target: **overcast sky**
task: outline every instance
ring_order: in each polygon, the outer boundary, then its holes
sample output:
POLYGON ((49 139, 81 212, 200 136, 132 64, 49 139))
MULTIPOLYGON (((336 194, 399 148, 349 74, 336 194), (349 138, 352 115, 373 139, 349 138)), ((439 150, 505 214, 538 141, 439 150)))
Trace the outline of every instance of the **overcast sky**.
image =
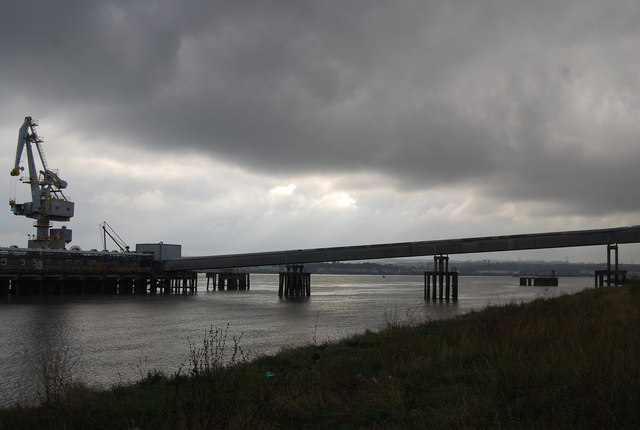
MULTIPOLYGON (((39 120, 48 161, 69 184, 67 195, 76 203, 76 215, 68 225, 82 249, 101 248, 98 225, 106 219, 127 243, 161 242, 182 244, 184 255, 202 255, 640 225, 640 201, 637 185, 640 172, 640 3, 636 0, 580 0, 314 1, 107 0, 3 1, 0 19, 0 163, 6 171, 6 201, 10 196, 18 130, 27 114, 39 120)), ((521 258, 601 261, 607 256, 605 247, 478 256, 482 258, 521 258)), ((0 245, 26 245, 27 234, 36 232, 30 220, 12 215, 7 205, 0 224, 0 245)), ((622 246, 621 260, 640 262, 640 246, 622 246)), ((28 185, 16 184, 17 202, 28 201, 28 185)))

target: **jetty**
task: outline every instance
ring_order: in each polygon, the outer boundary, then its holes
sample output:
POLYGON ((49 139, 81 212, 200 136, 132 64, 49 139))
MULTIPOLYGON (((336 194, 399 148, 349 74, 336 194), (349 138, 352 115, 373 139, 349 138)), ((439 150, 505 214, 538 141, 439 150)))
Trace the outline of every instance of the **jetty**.
POLYGON ((178 271, 166 272, 161 269, 153 253, 139 252, 127 253, 53 249, 13 248, 0 248, 0 295, 20 296, 25 295, 137 294, 157 294, 194 293, 197 288, 197 273, 192 271, 178 271))

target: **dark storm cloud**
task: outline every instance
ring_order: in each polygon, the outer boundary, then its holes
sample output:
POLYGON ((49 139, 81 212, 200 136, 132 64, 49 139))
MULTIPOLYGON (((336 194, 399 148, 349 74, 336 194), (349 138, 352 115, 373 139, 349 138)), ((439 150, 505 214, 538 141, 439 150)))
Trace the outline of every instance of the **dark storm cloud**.
POLYGON ((640 157, 636 142, 640 128, 639 71, 640 13, 637 1, 399 1, 268 1, 90 1, 4 2, 0 30, 3 65, 0 79, 6 99, 20 98, 67 120, 77 119, 91 133, 105 134, 156 150, 203 152, 271 175, 363 171, 381 172, 399 189, 433 188, 446 184, 471 184, 481 193, 512 200, 537 200, 563 203, 569 212, 638 211, 640 202, 629 195, 640 157))

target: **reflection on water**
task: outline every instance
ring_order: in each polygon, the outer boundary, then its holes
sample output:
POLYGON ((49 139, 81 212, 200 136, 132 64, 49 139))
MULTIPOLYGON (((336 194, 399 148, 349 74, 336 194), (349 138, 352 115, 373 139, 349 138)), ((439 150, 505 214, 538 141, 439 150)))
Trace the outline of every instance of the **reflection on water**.
POLYGON ((70 308, 58 298, 48 303, 43 297, 27 305, 16 305, 0 307, 0 319, 2 326, 1 350, 0 355, 2 382, 0 386, 0 395, 13 400, 33 397, 34 393, 45 396, 44 380, 50 375, 52 365, 56 365, 61 358, 76 356, 75 345, 71 337, 73 320, 70 308))
POLYGON ((200 279, 201 289, 197 295, 141 296, 19 297, 12 300, 4 298, 0 308, 0 405, 32 399, 41 388, 38 362, 44 351, 66 351, 75 363, 74 378, 96 387, 139 379, 141 369, 156 369, 171 373, 175 372, 188 356, 188 340, 198 343, 208 328, 230 326, 230 335, 243 333, 242 346, 253 356, 272 353, 283 347, 334 340, 370 329, 378 329, 389 323, 445 318, 490 304, 506 303, 516 300, 530 300, 537 297, 578 291, 592 285, 591 278, 561 278, 559 288, 518 287, 518 278, 504 277, 460 277, 459 302, 423 301, 423 276, 312 275, 312 297, 281 300, 277 295, 278 275, 251 275, 251 291, 221 292, 205 292, 206 280, 200 279))

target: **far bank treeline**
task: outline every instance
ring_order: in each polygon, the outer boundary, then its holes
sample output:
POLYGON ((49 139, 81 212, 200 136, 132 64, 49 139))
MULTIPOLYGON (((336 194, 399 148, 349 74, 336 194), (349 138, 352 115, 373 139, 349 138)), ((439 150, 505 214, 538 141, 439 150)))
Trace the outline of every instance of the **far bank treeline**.
MULTIPOLYGON (((460 261, 450 260, 449 266, 451 270, 457 270, 461 276, 505 276, 546 275, 554 272, 559 277, 593 276, 595 271, 606 269, 606 263, 581 263, 533 261, 500 261, 492 260, 470 261, 460 261)), ((433 270, 433 262, 428 260, 424 262, 396 262, 390 263, 368 262, 344 262, 310 263, 304 265, 305 270, 313 274, 352 274, 375 275, 422 275, 426 271, 433 270)), ((284 266, 253 267, 246 270, 252 273, 277 273, 287 270, 284 266)), ((631 275, 640 274, 640 264, 620 264, 621 270, 626 270, 631 275)))

